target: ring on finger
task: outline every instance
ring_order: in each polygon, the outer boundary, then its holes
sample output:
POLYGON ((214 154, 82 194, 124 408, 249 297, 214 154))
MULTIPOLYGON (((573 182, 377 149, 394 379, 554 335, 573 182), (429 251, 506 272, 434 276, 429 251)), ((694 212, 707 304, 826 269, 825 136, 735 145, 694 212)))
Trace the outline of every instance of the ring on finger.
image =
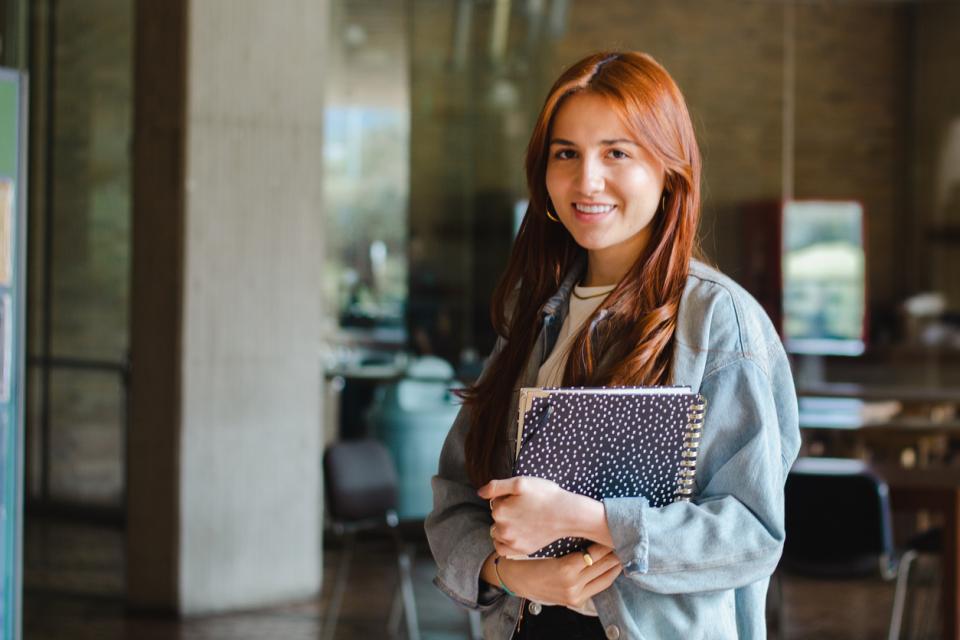
POLYGON ((588 551, 584 551, 582 555, 584 563, 588 567, 594 565, 594 560, 588 551))

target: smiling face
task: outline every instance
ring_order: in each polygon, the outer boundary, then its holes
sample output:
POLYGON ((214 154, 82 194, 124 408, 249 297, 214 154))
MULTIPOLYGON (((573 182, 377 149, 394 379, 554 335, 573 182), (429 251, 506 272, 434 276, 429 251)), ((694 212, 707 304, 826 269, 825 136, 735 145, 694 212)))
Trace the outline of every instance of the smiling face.
POLYGON ((659 162, 641 146, 605 98, 592 93, 577 93, 566 98, 556 114, 552 126, 549 158, 546 171, 546 187, 559 219, 580 246, 587 250, 589 258, 585 285, 614 284, 626 273, 643 251, 651 235, 651 222, 659 207, 664 183, 664 170, 659 162))

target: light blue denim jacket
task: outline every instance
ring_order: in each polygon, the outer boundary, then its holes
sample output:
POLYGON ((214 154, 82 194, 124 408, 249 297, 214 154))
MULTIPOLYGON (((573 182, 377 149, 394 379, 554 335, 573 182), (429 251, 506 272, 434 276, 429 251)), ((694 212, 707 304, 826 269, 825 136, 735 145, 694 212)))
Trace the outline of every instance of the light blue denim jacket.
MULTIPOLYGON (((641 640, 766 638, 764 610, 768 580, 779 560, 784 539, 783 486, 800 444, 796 397, 789 364, 776 331, 758 303, 732 280, 702 263, 693 260, 679 309, 670 383, 686 385, 706 396, 707 408, 692 500, 652 509, 644 498, 621 498, 604 500, 608 526, 624 571, 609 588, 592 598, 608 636, 641 640)), ((467 413, 461 410, 447 438, 433 482, 434 507, 424 526, 439 571, 434 584, 461 606, 482 611, 485 639, 508 640, 516 623, 522 600, 494 590, 495 598, 480 594, 480 571, 485 558, 494 551, 489 533, 492 520, 487 502, 478 497, 464 470, 464 440, 468 425, 467 413)), ((570 292, 582 273, 582 264, 568 274, 557 293, 545 304, 543 329, 517 387, 534 386, 538 369, 553 347, 567 310, 570 292)), ((503 468, 509 470, 515 441, 514 424, 503 425, 513 437, 503 452, 503 468)), ((516 416, 517 394, 507 415, 516 416)), ((506 346, 501 338, 495 350, 506 346)))

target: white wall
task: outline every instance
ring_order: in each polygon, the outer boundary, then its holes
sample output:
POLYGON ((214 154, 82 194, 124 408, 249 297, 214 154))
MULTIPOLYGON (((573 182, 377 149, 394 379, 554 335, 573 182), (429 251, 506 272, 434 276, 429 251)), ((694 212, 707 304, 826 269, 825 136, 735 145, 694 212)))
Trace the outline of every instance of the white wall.
POLYGON ((286 0, 274 4, 248 0, 193 0, 188 15, 181 383, 179 611, 185 615, 258 605, 316 594, 321 581, 321 458, 320 279, 322 260, 321 182, 324 66, 327 2, 314 0, 286 0))

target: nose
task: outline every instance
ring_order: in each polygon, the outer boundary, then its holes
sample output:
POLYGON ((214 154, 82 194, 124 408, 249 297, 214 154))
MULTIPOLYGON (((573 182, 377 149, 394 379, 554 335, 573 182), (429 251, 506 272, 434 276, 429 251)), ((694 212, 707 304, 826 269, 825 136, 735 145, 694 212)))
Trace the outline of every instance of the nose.
POLYGON ((578 188, 586 195, 597 193, 603 191, 604 185, 603 164, 597 159, 587 157, 581 162, 578 188))

